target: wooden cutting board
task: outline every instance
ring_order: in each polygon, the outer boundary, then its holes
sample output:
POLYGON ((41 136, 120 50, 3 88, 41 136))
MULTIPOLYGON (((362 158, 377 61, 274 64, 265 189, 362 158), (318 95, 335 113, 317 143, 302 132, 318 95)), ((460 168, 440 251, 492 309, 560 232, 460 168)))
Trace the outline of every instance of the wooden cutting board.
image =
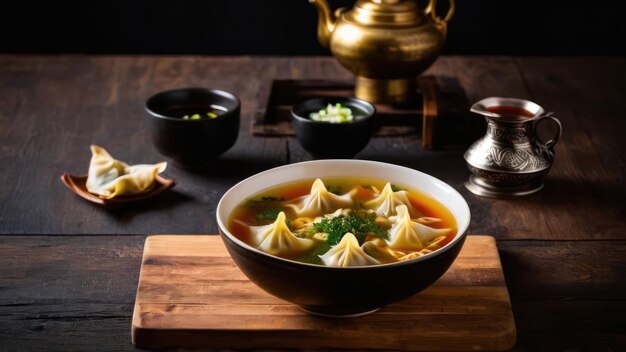
POLYGON ((457 260, 438 282, 424 291, 404 301, 385 307, 370 315, 356 318, 322 318, 310 315, 291 304, 269 295, 250 282, 238 269, 229 256, 219 236, 193 235, 157 235, 146 238, 132 325, 132 341, 139 348, 320 348, 408 350, 506 350, 514 346, 516 333, 510 300, 494 238, 489 236, 469 236, 457 260))

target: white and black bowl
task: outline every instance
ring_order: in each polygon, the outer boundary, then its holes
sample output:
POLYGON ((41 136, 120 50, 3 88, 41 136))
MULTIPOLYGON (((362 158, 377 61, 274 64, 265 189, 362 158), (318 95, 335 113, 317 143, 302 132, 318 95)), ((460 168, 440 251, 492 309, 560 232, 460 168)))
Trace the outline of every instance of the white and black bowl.
POLYGON ((226 247, 235 263, 250 280, 268 293, 297 305, 312 313, 329 316, 352 316, 371 312, 388 304, 402 300, 416 294, 431 285, 445 273, 457 256, 465 239, 470 220, 470 211, 467 203, 461 195, 449 185, 427 174, 405 167, 380 162, 356 160, 321 160, 292 164, 264 171, 240 182, 227 191, 219 202, 216 213, 220 233, 226 247), (245 200, 282 184, 303 180, 318 178, 349 177, 381 179, 427 193, 449 208, 456 220, 458 230, 453 239, 441 249, 419 258, 395 263, 357 267, 328 267, 289 260, 268 254, 245 243, 233 235, 228 228, 228 222, 235 208, 245 200))

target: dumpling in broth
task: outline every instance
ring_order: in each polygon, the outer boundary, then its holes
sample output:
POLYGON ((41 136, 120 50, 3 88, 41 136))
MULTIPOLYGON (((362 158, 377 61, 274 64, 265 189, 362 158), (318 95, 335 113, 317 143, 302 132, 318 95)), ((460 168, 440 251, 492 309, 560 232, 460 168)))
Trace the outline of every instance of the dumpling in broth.
POLYGON ((416 215, 416 212, 410 202, 408 192, 403 190, 394 192, 390 183, 387 183, 378 197, 363 204, 366 208, 373 209, 378 215, 388 217, 396 214, 396 207, 399 205, 405 205, 411 215, 416 215))
POLYGON ((429 245, 431 242, 439 237, 445 236, 451 229, 436 229, 412 220, 407 207, 403 204, 396 207, 397 216, 389 217, 393 224, 389 232, 389 244, 390 248, 400 250, 420 251, 429 245))
POLYGON ((123 162, 115 159, 103 148, 96 145, 91 145, 92 157, 90 163, 86 185, 88 191, 106 199, 110 199, 114 197, 134 195, 148 191, 154 183, 157 174, 162 172, 167 168, 167 163, 163 162, 152 165, 142 164, 130 166, 123 162))
POLYGON ((271 254, 280 256, 301 253, 313 247, 314 241, 310 239, 299 238, 292 233, 288 227, 286 221, 286 217, 284 212, 280 212, 273 224, 262 226, 251 226, 250 229, 254 242, 258 249, 271 254))
POLYGON ((295 203, 286 205, 293 208, 298 217, 313 217, 334 212, 335 211, 340 208, 349 208, 354 204, 350 193, 340 196, 329 192, 321 179, 316 179, 311 188, 310 194, 296 199, 295 203))
POLYGON ((326 266, 339 267, 361 266, 379 264, 379 261, 369 255, 359 246, 358 241, 354 234, 350 233, 346 233, 340 242, 323 255, 319 256, 326 266))

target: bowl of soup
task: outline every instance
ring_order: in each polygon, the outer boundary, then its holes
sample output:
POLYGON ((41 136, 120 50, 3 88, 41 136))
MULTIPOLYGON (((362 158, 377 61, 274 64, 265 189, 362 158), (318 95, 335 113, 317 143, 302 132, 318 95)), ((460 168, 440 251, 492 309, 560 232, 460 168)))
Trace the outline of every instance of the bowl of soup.
POLYGON ((192 87, 166 91, 155 94, 148 99, 145 106, 148 116, 149 129, 153 144, 161 154, 174 160, 175 165, 185 168, 201 168, 231 148, 235 143, 238 137, 241 105, 239 99, 234 94, 218 89, 192 87))
POLYGON ((331 159, 297 163, 268 170, 241 181, 226 192, 218 204, 216 215, 221 237, 234 262, 251 281, 270 294, 294 304, 311 313, 324 316, 355 316, 370 313, 388 304, 400 301, 418 293, 432 284, 445 273, 457 256, 464 242, 470 219, 469 206, 461 195, 446 183, 419 171, 396 165, 372 161, 331 159))

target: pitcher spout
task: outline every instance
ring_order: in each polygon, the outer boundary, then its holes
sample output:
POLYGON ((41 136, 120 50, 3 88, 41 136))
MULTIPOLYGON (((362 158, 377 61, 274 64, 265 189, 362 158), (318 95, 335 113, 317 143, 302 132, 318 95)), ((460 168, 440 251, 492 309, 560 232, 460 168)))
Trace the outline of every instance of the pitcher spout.
POLYGON ((336 21, 336 17, 332 12, 326 0, 307 0, 316 6, 318 14, 318 22, 317 33, 318 39, 321 45, 327 48, 329 47, 330 37, 335 27, 336 21))

